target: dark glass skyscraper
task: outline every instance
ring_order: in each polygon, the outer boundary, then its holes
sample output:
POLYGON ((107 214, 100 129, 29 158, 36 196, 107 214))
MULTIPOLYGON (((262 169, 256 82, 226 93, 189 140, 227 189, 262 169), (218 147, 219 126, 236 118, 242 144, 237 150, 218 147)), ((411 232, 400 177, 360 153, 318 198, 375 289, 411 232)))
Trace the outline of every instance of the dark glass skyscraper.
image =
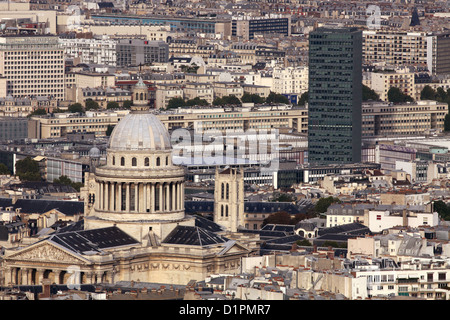
POLYGON ((320 28, 310 33, 309 44, 309 88, 308 155, 310 164, 325 164, 356 163, 361 161, 361 121, 362 99, 362 32, 356 28, 320 28))

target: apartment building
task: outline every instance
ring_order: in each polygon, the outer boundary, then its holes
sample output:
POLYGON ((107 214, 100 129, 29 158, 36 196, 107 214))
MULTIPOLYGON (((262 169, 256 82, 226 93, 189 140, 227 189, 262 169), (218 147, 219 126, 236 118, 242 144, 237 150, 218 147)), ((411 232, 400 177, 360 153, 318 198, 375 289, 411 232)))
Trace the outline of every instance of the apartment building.
POLYGON ((301 94, 308 91, 308 67, 304 66, 305 67, 289 67, 285 68, 279 67, 274 67, 272 75, 273 80, 272 91, 276 93, 283 94, 301 94))
POLYGON ((58 104, 56 100, 52 100, 44 97, 26 98, 14 98, 10 96, 4 98, 0 98, 0 116, 5 117, 27 117, 30 113, 39 108, 44 109, 49 112, 53 111, 53 109, 57 108, 58 104))
POLYGON ((116 40, 112 39, 108 36, 103 36, 98 38, 60 38, 60 42, 64 50, 66 57, 72 59, 79 58, 80 63, 93 64, 99 64, 111 66, 116 66, 116 40))
POLYGON ((173 98, 184 98, 183 86, 180 84, 161 83, 156 85, 155 100, 155 109, 163 109, 167 108, 169 101, 173 98))
POLYGON ((129 37, 132 35, 140 36, 149 41, 162 41, 166 42, 171 35, 170 26, 158 25, 150 25, 136 24, 124 23, 120 21, 111 22, 107 21, 89 20, 85 20, 80 23, 80 31, 85 32, 91 32, 96 35, 108 36, 116 38, 125 37, 129 37))
POLYGON ((154 62, 168 62, 169 58, 169 49, 168 44, 162 41, 152 41, 137 39, 119 39, 116 45, 117 67, 128 67, 133 66, 148 65, 154 62))
POLYGON ((444 120, 448 107, 446 103, 441 103, 436 101, 425 100, 412 103, 398 104, 394 104, 379 102, 371 102, 363 103, 362 110, 362 137, 385 136, 410 136, 419 134, 423 134, 431 130, 442 131, 444 127, 444 120))
POLYGON ((364 74, 363 79, 363 84, 374 90, 379 96, 381 100, 388 101, 388 90, 394 87, 400 89, 404 93, 414 98, 416 97, 415 86, 415 74, 411 72, 380 71, 374 72, 368 72, 364 74))
POLYGON ((45 35, 4 35, 0 37, 0 76, 7 78, 7 94, 16 97, 44 96, 48 97, 52 97, 57 100, 63 100, 65 88, 64 85, 64 49, 59 45, 57 36, 45 35))
POLYGON ((184 97, 186 100, 190 100, 196 98, 200 98, 198 99, 206 100, 211 105, 214 99, 214 93, 213 86, 211 83, 195 82, 187 82, 184 86, 183 93, 184 91, 184 97))
MULTIPOLYGON (((244 132, 248 130, 265 130, 287 128, 291 128, 296 132, 305 132, 307 128, 307 113, 305 108, 291 108, 284 106, 261 106, 257 107, 237 107, 215 108, 206 107, 186 108, 155 113, 168 130, 179 128, 191 128, 198 132, 217 130, 221 131, 244 132)), ((89 111, 83 116, 72 114, 56 114, 52 117, 45 116, 39 117, 32 117, 29 122, 29 137, 41 139, 62 137, 72 132, 79 132, 94 133, 100 136, 104 136, 109 125, 115 126, 130 110, 122 110, 108 111, 89 111)))
POLYGON ((243 88, 239 83, 231 82, 217 82, 213 83, 213 88, 214 96, 215 98, 219 97, 220 98, 226 96, 230 96, 232 95, 241 98, 244 93, 244 89, 243 88))
POLYGON ((243 17, 236 17, 232 19, 231 26, 231 35, 240 39, 245 40, 252 40, 256 34, 265 34, 269 33, 274 34, 281 34, 287 36, 291 35, 290 34, 291 21, 289 16, 281 17, 282 16, 263 17, 250 17, 247 16, 243 17))
POLYGON ((383 63, 389 66, 400 66, 404 65, 423 66, 427 66, 427 33, 423 32, 412 32, 382 29, 380 30, 363 30, 363 63, 371 64, 376 63, 383 63))
POLYGON ((369 64, 383 64, 388 67, 397 66, 408 65, 420 67, 427 67, 428 71, 435 75, 442 75, 450 73, 450 59, 447 54, 450 47, 450 34, 448 31, 440 32, 399 31, 395 29, 381 29, 379 30, 367 30, 363 31, 363 62, 369 64))

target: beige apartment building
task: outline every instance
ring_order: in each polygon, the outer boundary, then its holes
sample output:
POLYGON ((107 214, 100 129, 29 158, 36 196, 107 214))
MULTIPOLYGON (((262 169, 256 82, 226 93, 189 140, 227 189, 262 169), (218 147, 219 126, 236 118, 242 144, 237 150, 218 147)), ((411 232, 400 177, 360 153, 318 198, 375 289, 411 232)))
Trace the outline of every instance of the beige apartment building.
POLYGON ((363 84, 369 87, 375 91, 379 95, 380 99, 384 101, 388 101, 388 91, 393 87, 400 89, 404 93, 410 96, 414 99, 416 97, 415 84, 415 80, 414 73, 410 72, 379 71, 375 72, 368 72, 364 74, 363 79, 363 84))
MULTIPOLYGON (((291 108, 284 106, 264 106, 260 107, 243 107, 213 108, 209 107, 199 108, 184 108, 155 114, 168 130, 179 128, 191 128, 199 132, 211 130, 243 132, 249 130, 267 130, 277 128, 291 128, 296 132, 307 133, 307 110, 303 108, 291 108)), ((115 111, 88 111, 85 116, 77 116, 73 114, 57 114, 53 117, 32 117, 29 122, 29 138, 45 139, 62 137, 71 132, 81 132, 94 133, 100 136, 104 136, 109 125, 115 126, 130 110, 117 110, 115 111)))
POLYGON ((160 83, 156 85, 155 98, 155 109, 163 109, 167 108, 169 101, 173 98, 184 98, 184 94, 182 85, 180 84, 160 83))
POLYGON ((52 97, 57 100, 63 100, 65 88, 64 83, 64 50, 58 43, 58 37, 46 35, 45 36, 11 35, 9 36, 0 36, 0 76, 7 78, 7 94, 16 97, 44 96, 48 97, 52 97))
POLYGON ((363 30, 363 61, 367 63, 384 63, 388 66, 400 66, 404 65, 427 66, 427 32, 412 32, 381 29, 383 30, 363 30))
POLYGON ((446 103, 441 103, 436 101, 424 100, 413 103, 399 104, 392 104, 385 102, 378 102, 364 103, 362 107, 362 137, 381 136, 402 136, 422 134, 434 130, 438 132, 442 131, 444 127, 444 120, 448 107, 446 103))
POLYGON ((185 100, 190 100, 198 97, 198 98, 206 100, 211 105, 214 99, 214 94, 213 85, 210 83, 199 83, 189 82, 187 83, 186 83, 183 90, 184 94, 185 100))
POLYGON ((213 84, 213 89, 214 97, 218 97, 220 98, 226 96, 230 96, 232 95, 241 98, 244 93, 244 89, 243 88, 239 83, 233 82, 216 82, 214 83, 213 84))
POLYGON ((308 91, 308 67, 304 66, 299 67, 274 67, 272 77, 273 78, 272 91, 276 93, 283 94, 293 94, 291 93, 301 94, 308 91))

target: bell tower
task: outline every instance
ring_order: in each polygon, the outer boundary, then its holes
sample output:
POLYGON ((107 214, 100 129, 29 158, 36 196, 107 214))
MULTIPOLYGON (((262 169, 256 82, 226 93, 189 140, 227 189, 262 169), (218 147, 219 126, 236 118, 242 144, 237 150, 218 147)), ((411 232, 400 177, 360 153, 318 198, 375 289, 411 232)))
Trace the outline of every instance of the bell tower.
POLYGON ((239 227, 244 227, 244 175, 242 169, 232 168, 228 168, 222 171, 216 168, 215 177, 214 206, 214 222, 222 226, 228 231, 237 232, 239 227))
POLYGON ((133 105, 131 106, 131 110, 134 111, 148 111, 149 109, 148 102, 149 104, 148 90, 147 86, 143 81, 141 77, 139 77, 139 81, 138 82, 133 88, 132 96, 133 98, 133 105))

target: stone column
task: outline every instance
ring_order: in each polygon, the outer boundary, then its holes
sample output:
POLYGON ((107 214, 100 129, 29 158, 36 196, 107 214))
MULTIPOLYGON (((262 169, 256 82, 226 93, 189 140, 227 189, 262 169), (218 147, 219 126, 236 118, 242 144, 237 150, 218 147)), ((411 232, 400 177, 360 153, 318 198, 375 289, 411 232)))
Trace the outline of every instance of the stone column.
POLYGON ((184 204, 184 183, 181 183, 181 210, 184 210, 185 209, 184 204))
POLYGON ((104 193, 104 208, 105 210, 109 210, 109 182, 105 182, 104 185, 105 192, 104 193))
POLYGON ((111 182, 110 187, 110 211, 115 211, 115 194, 116 196, 115 189, 116 184, 115 182, 111 182))
POLYGON ((148 185, 149 184, 145 183, 143 185, 143 212, 147 212, 148 204, 148 185))
POLYGON ((166 184, 165 189, 165 205, 166 211, 170 211, 170 185, 168 184, 166 184))
POLYGON ((165 211, 162 209, 164 209, 163 192, 163 185, 161 184, 159 184, 159 211, 165 211))
POLYGON ((176 183, 172 183, 172 190, 171 194, 172 206, 171 210, 174 211, 176 210, 176 183))
POLYGON ((103 182, 100 181, 99 184, 99 210, 103 210, 103 182))
POLYGON ((155 189, 156 185, 152 183, 151 185, 150 183, 150 212, 153 213, 155 212, 155 194, 156 196, 155 189))
POLYGON ((129 212, 130 210, 130 183, 126 183, 126 211, 129 212))
POLYGON ((22 277, 22 282, 20 282, 24 285, 28 285, 28 281, 29 269, 28 269, 24 268, 26 269, 21 269, 22 277))
POLYGON ((139 212, 140 211, 139 202, 139 183, 135 183, 134 185, 135 193, 135 212, 139 212))
POLYGON ((122 183, 118 183, 118 187, 116 191, 116 211, 122 211, 122 183))

